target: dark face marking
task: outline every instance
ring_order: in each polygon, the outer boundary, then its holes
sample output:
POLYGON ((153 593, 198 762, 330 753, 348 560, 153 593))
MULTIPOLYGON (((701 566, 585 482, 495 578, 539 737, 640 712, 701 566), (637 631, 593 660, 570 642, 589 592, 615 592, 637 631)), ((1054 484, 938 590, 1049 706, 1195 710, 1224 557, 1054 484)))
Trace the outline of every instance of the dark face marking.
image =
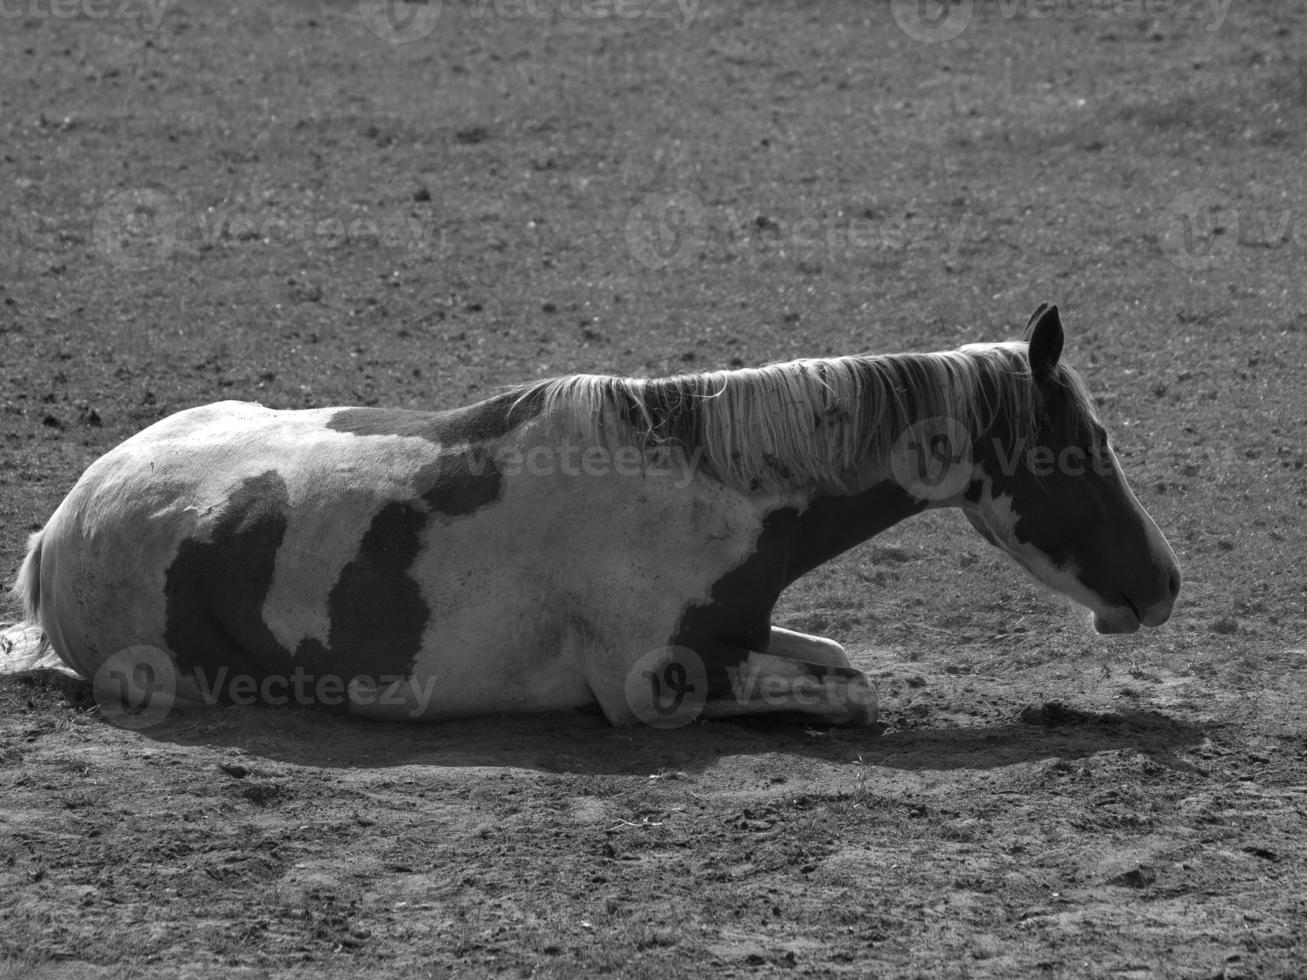
POLYGON ((782 508, 767 515, 752 554, 741 564, 724 575, 712 586, 709 603, 688 606, 668 644, 693 649, 703 659, 707 672, 710 698, 728 695, 732 688, 727 670, 742 663, 750 651, 766 652, 769 646, 772 609, 783 590, 803 574, 925 507, 894 483, 888 481, 854 496, 821 497, 800 513, 795 507, 782 508))
MULTIPOLYGON (((1174 599, 1180 576, 1172 561, 1160 561, 1153 547, 1162 537, 1130 489, 1109 448, 1106 433, 1098 423, 1083 412, 1064 372, 1054 371, 1039 384, 1044 409, 1026 452, 1013 452, 1016 438, 1010 427, 999 426, 976 446, 976 460, 982 464, 995 497, 1009 496, 1017 519, 1013 530, 1019 543, 1034 547, 1060 569, 1075 564, 1079 581, 1109 606, 1132 606, 1139 612, 1174 599)), ((978 502, 984 487, 977 481, 968 488, 967 498, 978 502)))
POLYGON ((178 670, 185 676, 199 669, 210 686, 217 680, 214 669, 225 665, 229 671, 261 675, 259 664, 286 662, 288 655, 264 623, 260 612, 273 581, 276 558, 286 530, 289 499, 285 482, 275 470, 244 480, 213 525, 211 541, 189 540, 182 543, 166 574, 166 643, 177 656, 178 670))

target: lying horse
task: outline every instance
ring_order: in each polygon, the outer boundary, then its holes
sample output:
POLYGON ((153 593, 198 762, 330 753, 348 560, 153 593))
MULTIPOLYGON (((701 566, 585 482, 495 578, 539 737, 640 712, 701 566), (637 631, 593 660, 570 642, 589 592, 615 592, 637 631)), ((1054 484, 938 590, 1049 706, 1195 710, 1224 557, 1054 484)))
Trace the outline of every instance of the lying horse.
POLYGON ((695 719, 767 712, 799 713, 833 724, 868 724, 876 718, 876 689, 835 642, 771 626, 772 608, 785 587, 813 568, 926 507, 960 507, 983 536, 1044 583, 1090 609, 1099 632, 1122 633, 1166 622, 1179 589, 1178 565, 1165 539, 1129 489, 1081 379, 1061 361, 1064 332, 1055 307, 1040 306, 1026 328, 1028 341, 974 345, 943 353, 840 357, 655 380, 579 375, 525 385, 466 408, 434 413, 364 407, 285 411, 231 401, 186 410, 152 425, 94 463, 32 541, 17 584, 28 616, 65 664, 130 700, 155 693, 190 700, 321 702, 376 716, 426 719, 597 706, 612 724, 681 725, 695 719))

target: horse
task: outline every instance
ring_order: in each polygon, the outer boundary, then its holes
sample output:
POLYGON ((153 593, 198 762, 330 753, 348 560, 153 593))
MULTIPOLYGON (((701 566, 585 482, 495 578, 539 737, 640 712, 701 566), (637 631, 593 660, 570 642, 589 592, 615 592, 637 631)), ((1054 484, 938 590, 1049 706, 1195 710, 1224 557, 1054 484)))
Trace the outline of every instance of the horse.
POLYGON ((31 541, 16 584, 27 617, 62 663, 139 712, 147 701, 317 703, 385 719, 443 720, 476 715, 597 708, 611 724, 674 727, 700 719, 778 713, 833 725, 867 726, 877 720, 877 689, 836 641, 771 625, 781 591, 810 570, 912 515, 932 508, 959 507, 978 531, 1039 581, 1089 609, 1099 633, 1127 633, 1167 621, 1181 585, 1177 558, 1130 489, 1082 379, 1063 361, 1064 331, 1056 306, 1040 305, 1019 341, 972 344, 944 352, 842 356, 654 379, 577 375, 519 385, 471 406, 438 412, 358 407, 282 410, 232 400, 184 410, 153 424, 94 462, 31 541))

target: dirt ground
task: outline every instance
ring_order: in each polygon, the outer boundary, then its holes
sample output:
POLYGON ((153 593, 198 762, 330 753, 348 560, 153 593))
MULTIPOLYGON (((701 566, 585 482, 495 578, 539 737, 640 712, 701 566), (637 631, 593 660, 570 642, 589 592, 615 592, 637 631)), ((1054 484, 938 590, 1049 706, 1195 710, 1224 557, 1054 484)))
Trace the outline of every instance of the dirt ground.
POLYGON ((613 729, 590 715, 501 718, 427 727, 375 724, 306 710, 233 708, 177 712, 143 732, 109 725, 84 686, 53 675, 0 678, 0 976, 585 976, 1300 977, 1307 969, 1307 533, 1307 276, 1307 11, 1288 3, 960 1, 946 9, 894 2, 432 3, 387 22, 373 2, 25 1, 0 6, 0 574, 12 581, 25 544, 91 460, 155 419, 190 405, 236 396, 283 407, 352 403, 451 408, 508 383, 578 370, 653 375, 860 350, 932 349, 1013 336, 1042 299, 1061 305, 1071 360, 1094 390, 1135 488, 1179 554, 1186 582, 1171 623, 1131 637, 1097 637, 1082 614, 1032 584, 953 513, 916 518, 813 573, 784 597, 777 623, 838 638, 880 685, 883 724, 871 732, 708 721, 670 732, 613 729))

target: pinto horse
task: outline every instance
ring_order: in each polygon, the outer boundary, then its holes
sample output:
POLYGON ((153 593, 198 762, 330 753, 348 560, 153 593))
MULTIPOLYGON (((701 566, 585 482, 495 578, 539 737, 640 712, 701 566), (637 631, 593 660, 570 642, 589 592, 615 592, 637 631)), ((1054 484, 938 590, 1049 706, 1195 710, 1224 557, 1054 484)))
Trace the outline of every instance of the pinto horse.
POLYGON ((1163 536, 1130 490, 1081 379, 1061 359, 1064 335, 1057 308, 1043 305, 1029 321, 1025 341, 969 345, 956 351, 819 359, 662 379, 573 376, 516 387, 471 407, 439 412, 344 407, 286 412, 234 401, 192 408, 160 421, 96 460, 32 541, 17 584, 28 617, 64 664, 98 684, 112 673, 126 699, 153 691, 188 700, 320 702, 379 717, 441 719, 480 714, 598 707, 611 723, 671 726, 705 718, 783 711, 835 724, 869 724, 877 717, 876 689, 836 642, 772 626, 772 609, 784 588, 818 565, 925 508, 959 507, 981 533, 1042 582, 1090 609, 1099 632, 1122 633, 1166 622, 1180 587, 1177 561, 1163 536))

